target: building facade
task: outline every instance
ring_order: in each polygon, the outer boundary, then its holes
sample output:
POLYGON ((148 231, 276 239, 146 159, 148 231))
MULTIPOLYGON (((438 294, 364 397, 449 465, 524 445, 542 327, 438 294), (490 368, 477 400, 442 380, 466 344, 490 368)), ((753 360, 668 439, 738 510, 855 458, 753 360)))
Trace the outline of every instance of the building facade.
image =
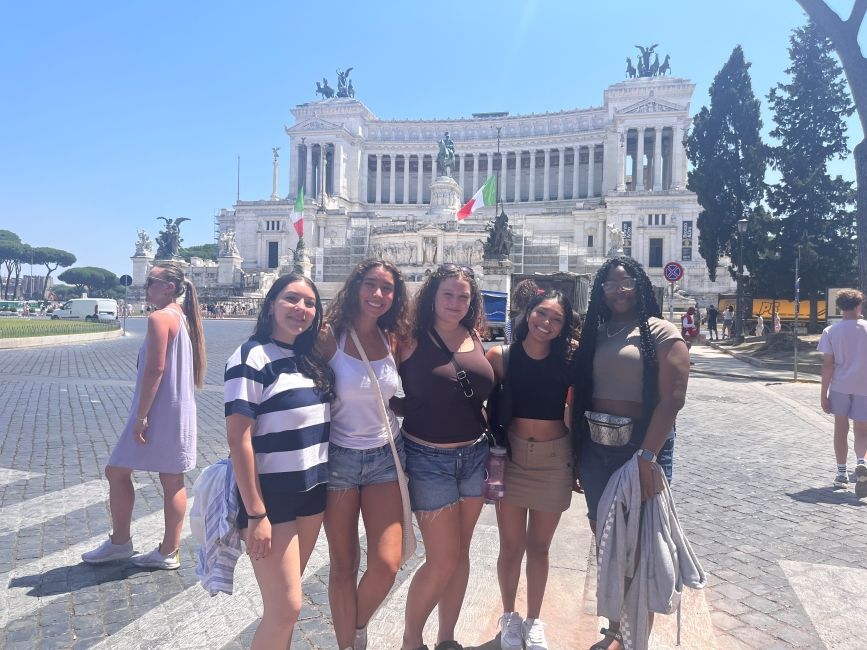
POLYGON ((273 187, 269 200, 239 202, 216 215, 220 232, 234 234, 236 282, 262 290, 290 265, 298 240, 289 216, 301 188, 305 194, 304 237, 314 277, 327 297, 335 291, 354 264, 370 255, 394 260, 412 281, 443 261, 481 266, 486 223, 494 217, 493 208, 486 208, 458 224, 454 210, 471 197, 490 175, 497 175, 500 199, 513 227, 514 245, 510 254, 514 271, 523 273, 565 271, 592 273, 619 248, 643 264, 656 285, 666 285, 661 269, 669 261, 679 261, 686 271, 679 288, 702 301, 734 289, 727 273, 719 272, 717 282, 711 283, 698 249, 697 217, 700 210, 694 194, 686 189, 687 160, 683 144, 690 122, 690 103, 695 85, 684 79, 658 76, 629 79, 606 88, 601 107, 529 115, 479 114, 470 118, 433 120, 380 120, 360 101, 350 98, 334 98, 302 104, 293 109, 294 124, 284 128, 289 141, 289 188, 284 199, 278 194, 278 161, 275 149, 273 187), (455 145, 454 169, 440 169, 437 162, 438 142, 447 131, 455 145))

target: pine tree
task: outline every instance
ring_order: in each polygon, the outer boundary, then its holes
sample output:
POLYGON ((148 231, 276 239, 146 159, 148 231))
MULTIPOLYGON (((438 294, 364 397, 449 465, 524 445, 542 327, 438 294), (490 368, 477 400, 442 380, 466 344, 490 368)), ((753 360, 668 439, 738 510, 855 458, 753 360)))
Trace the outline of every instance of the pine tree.
POLYGON ((793 295, 795 257, 800 246, 801 294, 815 302, 820 292, 831 286, 851 286, 857 279, 856 223, 852 206, 854 195, 851 182, 829 176, 827 165, 834 158, 844 159, 849 153, 844 119, 855 111, 839 64, 832 54, 832 44, 813 22, 794 30, 790 40, 789 54, 791 65, 785 72, 791 77, 789 83, 780 83, 770 91, 768 98, 776 126, 769 134, 780 143, 770 149, 771 163, 780 175, 780 181, 768 189, 768 203, 775 215, 777 227, 773 239, 778 265, 775 275, 789 276, 788 293, 793 295))
POLYGON ((726 63, 714 79, 709 91, 711 108, 703 107, 693 120, 693 128, 687 143, 688 156, 693 166, 689 173, 687 188, 695 192, 702 209, 698 217, 699 237, 699 249, 706 262, 710 279, 715 280, 720 256, 736 253, 737 220, 751 216, 763 197, 766 165, 764 147, 760 134, 761 127, 760 104, 753 92, 749 70, 750 64, 745 61, 742 48, 737 46, 726 63))

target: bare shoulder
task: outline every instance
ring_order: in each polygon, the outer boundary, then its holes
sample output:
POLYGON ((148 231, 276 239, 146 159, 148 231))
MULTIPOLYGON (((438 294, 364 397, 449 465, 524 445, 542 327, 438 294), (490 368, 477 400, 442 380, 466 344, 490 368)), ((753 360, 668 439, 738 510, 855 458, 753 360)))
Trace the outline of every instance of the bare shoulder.
POLYGON ((504 363, 503 365, 503 346, 496 346, 487 351, 486 357, 493 369, 497 380, 503 376, 504 363))

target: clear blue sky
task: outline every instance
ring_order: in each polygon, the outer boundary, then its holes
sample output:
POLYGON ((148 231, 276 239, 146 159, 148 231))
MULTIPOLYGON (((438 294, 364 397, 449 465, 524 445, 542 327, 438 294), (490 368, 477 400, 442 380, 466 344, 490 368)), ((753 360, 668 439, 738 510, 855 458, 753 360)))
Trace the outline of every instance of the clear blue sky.
MULTIPOLYGON (((202 2, 126 2, 52 0, 6 3, 0 24, 0 228, 14 230, 30 245, 63 248, 76 254, 79 265, 103 266, 119 274, 130 272, 137 228, 157 235, 159 216, 192 218, 181 227, 185 245, 213 242, 213 214, 236 199, 236 157, 241 156, 241 199, 266 199, 271 193, 271 147, 279 145, 288 154, 283 125, 292 123, 290 107, 314 99, 314 81, 326 75, 335 86, 335 68, 352 66, 357 97, 381 118, 446 118, 487 111, 542 112, 601 105, 603 88, 623 78, 625 56, 635 56, 634 44, 660 43, 659 52, 671 54, 673 74, 696 82, 692 113, 707 102, 707 86, 738 43, 752 64, 753 89, 763 102, 771 85, 784 79, 789 32, 807 20, 794 0, 731 0, 712 2, 677 0, 598 2, 567 0, 443 0, 439 2, 202 2)), ((281 157, 281 195, 288 191, 288 155, 281 157)), ((834 172, 855 178, 851 158, 834 166, 834 172)), ((863 137, 855 119, 850 121, 850 148, 863 137)), ((831 5, 847 13, 852 0, 840 0, 831 5)), ((770 129, 770 115, 764 110, 765 132, 770 129)))

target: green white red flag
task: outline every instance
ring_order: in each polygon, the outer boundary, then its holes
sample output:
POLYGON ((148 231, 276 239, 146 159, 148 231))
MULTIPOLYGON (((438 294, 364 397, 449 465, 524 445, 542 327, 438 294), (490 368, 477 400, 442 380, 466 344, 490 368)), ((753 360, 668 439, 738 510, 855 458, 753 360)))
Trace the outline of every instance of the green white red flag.
POLYGON ((304 189, 302 185, 299 191, 296 201, 290 216, 294 228, 300 239, 303 236, 304 228, 303 218, 304 202, 304 189))
POLYGON ((462 208, 455 214, 458 221, 465 219, 483 207, 493 206, 496 201, 496 176, 491 175, 484 184, 462 208))

